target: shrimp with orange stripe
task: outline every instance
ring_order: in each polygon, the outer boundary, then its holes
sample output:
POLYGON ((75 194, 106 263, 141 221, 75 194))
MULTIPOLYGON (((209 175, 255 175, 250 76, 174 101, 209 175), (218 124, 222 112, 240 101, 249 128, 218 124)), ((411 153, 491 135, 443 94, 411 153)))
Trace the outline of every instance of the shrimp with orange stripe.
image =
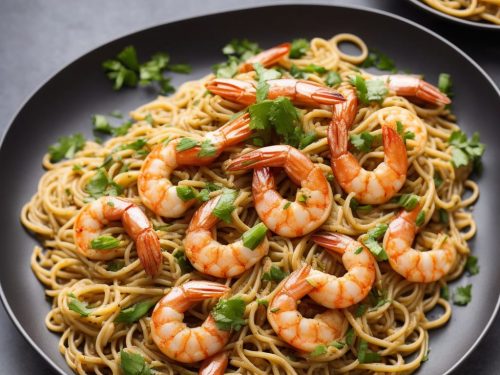
POLYGON ((177 188, 170 180, 171 173, 180 166, 201 166, 210 164, 227 148, 248 139, 252 134, 250 127, 250 118, 248 114, 243 114, 234 120, 227 123, 218 129, 205 135, 204 142, 209 142, 213 148, 213 152, 206 154, 201 154, 201 147, 197 144, 189 149, 178 151, 182 138, 177 138, 166 144, 156 146, 146 158, 141 168, 137 183, 139 195, 144 204, 155 213, 161 216, 169 218, 176 218, 181 216, 195 203, 195 199, 184 201, 177 194, 177 188))

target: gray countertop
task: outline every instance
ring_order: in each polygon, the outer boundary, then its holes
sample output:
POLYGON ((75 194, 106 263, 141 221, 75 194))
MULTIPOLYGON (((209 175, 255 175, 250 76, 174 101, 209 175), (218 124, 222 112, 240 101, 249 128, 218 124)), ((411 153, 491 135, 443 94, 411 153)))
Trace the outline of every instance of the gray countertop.
MULTIPOLYGON (((0 132, 4 132, 11 119, 30 94, 52 75, 86 52, 110 40, 141 29, 175 20, 203 14, 258 5, 286 3, 288 1, 270 0, 152 0, 145 1, 129 0, 93 0, 79 1, 57 0, 1 0, 0 5, 0 91, 0 132)), ((476 30, 439 19, 424 12, 405 0, 349 0, 339 1, 331 0, 332 4, 351 4, 383 9, 415 21, 437 32, 460 47, 483 67, 496 83, 500 85, 500 32, 476 30)), ((0 374, 53 374, 54 372, 20 335, 6 314, 4 309, 0 307, 0 374)), ((497 352, 500 341, 500 322, 498 318, 483 340, 469 358, 453 374, 500 374, 500 357, 497 352)))

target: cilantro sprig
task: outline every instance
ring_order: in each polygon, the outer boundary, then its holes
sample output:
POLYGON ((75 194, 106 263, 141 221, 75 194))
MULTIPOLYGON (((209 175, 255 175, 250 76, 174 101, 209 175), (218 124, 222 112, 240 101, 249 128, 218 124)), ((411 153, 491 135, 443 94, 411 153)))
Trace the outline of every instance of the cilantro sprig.
POLYGON ((231 78, 237 74, 239 64, 244 61, 257 54, 261 51, 257 43, 250 41, 247 39, 233 39, 231 42, 224 46, 222 50, 223 54, 227 56, 227 61, 214 65, 213 70, 218 78, 231 78))
POLYGON ((68 136, 63 136, 59 138, 57 142, 50 146, 48 150, 50 157, 50 162, 56 162, 60 161, 65 158, 67 159, 71 159, 74 157, 75 153, 83 149, 86 141, 84 136, 80 133, 78 133, 68 136))
POLYGON ((370 49, 369 53, 367 57, 360 66, 364 68, 375 67, 380 70, 389 71, 393 73, 398 72, 394 61, 385 54, 375 49, 370 49))
POLYGON ((368 105, 372 102, 376 102, 381 103, 385 98, 388 92, 388 90, 384 81, 379 79, 374 79, 366 81, 361 75, 357 75, 352 78, 351 83, 356 87, 357 95, 359 99, 363 104, 368 105))
POLYGON ((113 83, 113 88, 118 91, 124 86, 135 87, 139 84, 144 86, 157 83, 160 88, 162 93, 167 94, 176 91, 170 83, 171 79, 163 74, 168 71, 179 73, 189 73, 191 70, 190 66, 185 64, 178 64, 174 65, 170 64, 170 57, 167 53, 161 52, 152 55, 150 59, 141 65, 138 59, 136 50, 134 46, 128 46, 118 53, 114 59, 109 59, 103 62, 102 66, 105 71, 107 76, 113 83))
POLYGON ((238 297, 234 297, 229 299, 220 299, 219 301, 212 311, 211 314, 214 319, 216 324, 219 329, 226 331, 234 330, 239 331, 246 323, 244 319, 245 305, 246 307, 244 300, 238 297))
POLYGON ((460 131, 455 131, 449 136, 448 143, 452 146, 451 153, 453 166, 457 168, 468 165, 473 162, 476 167, 485 151, 485 145, 481 143, 479 133, 475 132, 469 140, 466 134, 459 130, 460 131))
POLYGON ((143 357, 139 354, 138 354, 122 349, 120 352, 120 366, 122 370, 124 375, 152 375, 153 373, 143 357))

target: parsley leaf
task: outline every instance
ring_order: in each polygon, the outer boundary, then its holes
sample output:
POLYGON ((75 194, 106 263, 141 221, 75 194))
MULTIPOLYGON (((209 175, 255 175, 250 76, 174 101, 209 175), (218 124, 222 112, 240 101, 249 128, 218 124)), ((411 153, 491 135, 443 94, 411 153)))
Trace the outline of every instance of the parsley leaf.
POLYGON ((245 303, 242 298, 234 297, 230 299, 220 299, 219 301, 212 311, 211 314, 215 321, 218 329, 226 331, 234 330, 239 331, 242 326, 246 324, 245 320, 243 319, 245 310, 245 303))
POLYGON ((231 216, 232 211, 235 209, 234 202, 238 195, 238 192, 232 189, 224 188, 222 193, 217 203, 212 212, 212 214, 227 223, 230 223, 232 219, 231 216))
POLYGON ((456 305, 464 306, 468 304, 471 301, 472 297, 472 286, 473 285, 469 284, 463 287, 458 287, 455 291, 453 295, 453 303, 456 305))
POLYGON ((67 297, 70 297, 68 301, 68 307, 69 309, 78 313, 82 316, 86 317, 90 315, 92 311, 92 309, 88 309, 86 303, 79 300, 77 298, 73 293, 69 293, 67 297))
POLYGON ((279 282, 283 280, 288 274, 288 273, 282 270, 278 267, 274 265, 272 265, 269 271, 262 274, 262 280, 267 281, 273 281, 278 283, 279 282))
POLYGON ((186 253, 182 250, 176 250, 173 254, 173 256, 178 264, 181 270, 181 273, 184 274, 191 272, 194 268, 185 254, 186 253))
POLYGON ((289 55, 290 58, 299 58, 306 54, 310 47, 309 45, 309 41, 305 39, 301 38, 300 39, 296 39, 292 41, 291 47, 289 55))
POLYGON ((152 375, 151 369, 143 357, 139 354, 134 353, 126 351, 123 348, 120 352, 120 365, 124 375, 152 375))
POLYGON ((485 145, 480 142, 479 134, 476 131, 472 136, 470 140, 467 139, 467 135, 461 131, 455 131, 449 136, 448 142, 452 147, 452 163, 456 169, 462 166, 466 166, 472 162, 478 162, 484 153, 485 149, 485 145))
POLYGON ((57 162, 65 158, 70 159, 74 157, 75 153, 83 149, 85 145, 85 138, 81 133, 77 133, 69 136, 64 136, 59 138, 57 143, 49 146, 48 150, 50 157, 50 162, 57 162))
POLYGON ((137 73, 139 68, 136 51, 133 46, 126 46, 116 57, 116 59, 110 59, 103 62, 102 67, 105 71, 108 78, 114 82, 113 87, 114 90, 119 90, 125 85, 131 87, 135 87, 138 81, 138 77, 137 73))
POLYGON ((121 310, 119 314, 114 321, 118 323, 132 323, 137 321, 149 311, 157 302, 153 300, 144 300, 146 301, 139 302, 125 309, 121 310))

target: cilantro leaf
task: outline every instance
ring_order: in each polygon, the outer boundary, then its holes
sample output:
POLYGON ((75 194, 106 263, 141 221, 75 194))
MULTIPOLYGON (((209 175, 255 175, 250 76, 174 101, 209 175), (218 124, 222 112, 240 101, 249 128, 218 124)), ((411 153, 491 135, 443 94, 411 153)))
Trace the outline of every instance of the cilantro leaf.
POLYGON ((190 138, 181 138, 179 142, 177 143, 176 147, 176 151, 184 151, 195 147, 199 145, 199 142, 190 138))
POLYGON ((238 192, 232 189, 224 188, 222 193, 217 203, 212 212, 212 214, 227 223, 230 223, 232 219, 231 216, 232 211, 235 209, 234 202, 238 196, 238 192))
POLYGON ((445 94, 450 97, 453 96, 452 89, 452 82, 450 74, 445 73, 441 73, 438 78, 438 86, 439 90, 445 94))
POLYGON ((309 41, 307 39, 299 38, 301 39, 296 39, 292 41, 291 47, 289 55, 290 58, 299 58, 306 54, 310 47, 309 45, 309 41))
POLYGON ((365 340, 361 340, 358 347, 358 359, 360 363, 370 363, 380 361, 381 357, 378 353, 368 350, 368 344, 365 340))
POLYGON ((112 180, 108 176, 104 168, 99 168, 96 173, 88 182, 85 187, 85 191, 94 198, 98 198, 102 196, 116 196, 121 195, 123 191, 123 187, 112 180))
POLYGON ((173 256, 178 264, 181 270, 181 273, 184 274, 188 273, 194 270, 194 268, 185 254, 186 253, 182 250, 176 250, 173 254, 173 256))
POLYGON ((357 94, 359 99, 362 103, 367 105, 373 101, 378 102, 382 102, 386 96, 388 92, 386 85, 384 81, 379 79, 374 79, 367 81, 360 75, 356 75, 352 80, 352 84, 356 87, 357 94))
POLYGON ((253 250, 262 242, 265 237, 268 230, 264 223, 260 223, 243 233, 241 238, 244 246, 252 250, 253 250))
POLYGON ((327 349, 326 345, 324 345, 320 344, 322 345, 317 345, 314 349, 310 354, 310 356, 314 357, 326 354, 327 353, 327 349))
POLYGON ((453 295, 453 302, 455 305, 464 306, 468 304, 471 301, 472 297, 472 286, 473 285, 469 284, 463 287, 458 287, 455 291, 453 295))
POLYGON ((125 375, 152 375, 151 369, 143 357, 139 354, 129 352, 124 349, 120 350, 120 366, 124 374, 125 375))
POLYGON ((360 66, 364 68, 375 67, 381 70, 395 72, 397 71, 394 61, 387 56, 383 53, 379 51, 374 49, 370 49, 369 53, 366 59, 360 66))
POLYGON ((198 157, 208 157, 216 155, 217 151, 217 147, 209 140, 206 140, 201 143, 201 147, 199 153, 198 152, 198 157))
POLYGON ((139 65, 136 52, 135 47, 131 46, 126 46, 122 51, 118 53, 117 58, 123 65, 130 69, 134 71, 138 71, 139 65))
POLYGON ((475 275, 479 273, 479 271, 478 258, 475 256, 469 255, 466 262, 466 268, 470 275, 475 275))
POLYGON ((342 81, 340 74, 334 71, 330 71, 327 75, 325 81, 325 83, 327 86, 334 87, 340 84, 342 81))
POLYGON ((71 310, 76 312, 82 316, 86 317, 90 315, 92 311, 92 309, 87 308, 87 304, 86 303, 79 300, 77 298, 73 293, 69 293, 68 296, 69 297, 68 304, 68 308, 71 310))
POLYGON ((99 250, 106 250, 115 248, 119 246, 120 242, 116 237, 103 235, 91 240, 90 244, 90 248, 92 249, 99 250))
POLYGON ((261 50, 258 44, 247 39, 232 39, 228 44, 224 46, 222 50, 223 54, 231 56, 235 56, 242 59, 247 59, 252 56, 258 54, 261 50))
POLYGON ((230 299, 220 299, 219 301, 212 311, 211 314, 215 321, 218 329, 226 331, 234 330, 239 331, 243 325, 247 324, 244 319, 245 303, 242 298, 234 297, 230 299))
POLYGON ((452 147, 452 163, 456 169, 462 166, 466 166, 470 163, 474 162, 478 162, 484 153, 485 149, 485 145, 480 142, 479 134, 475 132, 469 141, 466 134, 461 131, 455 131, 449 136, 448 142, 452 147))
POLYGON ((375 137, 368 132, 363 132, 359 134, 354 134, 350 135, 350 140, 351 144, 359 151, 362 152, 369 152, 375 139, 375 137))
POLYGON ((149 311, 157 302, 153 300, 144 300, 146 301, 139 302, 125 309, 122 309, 119 314, 114 321, 118 323, 132 323, 137 321, 149 311))
POLYGON ((272 265, 269 271, 262 274, 262 280, 266 281, 270 281, 279 282, 283 280, 288 274, 288 273, 284 271, 280 268, 274 265, 272 265))
POLYGON ((269 86, 266 81, 280 78, 282 74, 278 71, 273 69, 265 69, 260 63, 256 63, 252 65, 257 74, 258 82, 256 90, 256 102, 258 103, 266 99, 268 94, 269 86))
POLYGON ((235 76, 236 75, 238 71, 239 61, 236 57, 230 56, 227 62, 216 64, 212 68, 217 78, 231 78, 235 76))
POLYGON ((51 162, 57 162, 65 158, 70 159, 74 157, 75 153, 83 149, 86 141, 84 137, 81 133, 77 133, 73 135, 60 137, 58 140, 58 142, 50 146, 48 150, 50 157, 51 162))

